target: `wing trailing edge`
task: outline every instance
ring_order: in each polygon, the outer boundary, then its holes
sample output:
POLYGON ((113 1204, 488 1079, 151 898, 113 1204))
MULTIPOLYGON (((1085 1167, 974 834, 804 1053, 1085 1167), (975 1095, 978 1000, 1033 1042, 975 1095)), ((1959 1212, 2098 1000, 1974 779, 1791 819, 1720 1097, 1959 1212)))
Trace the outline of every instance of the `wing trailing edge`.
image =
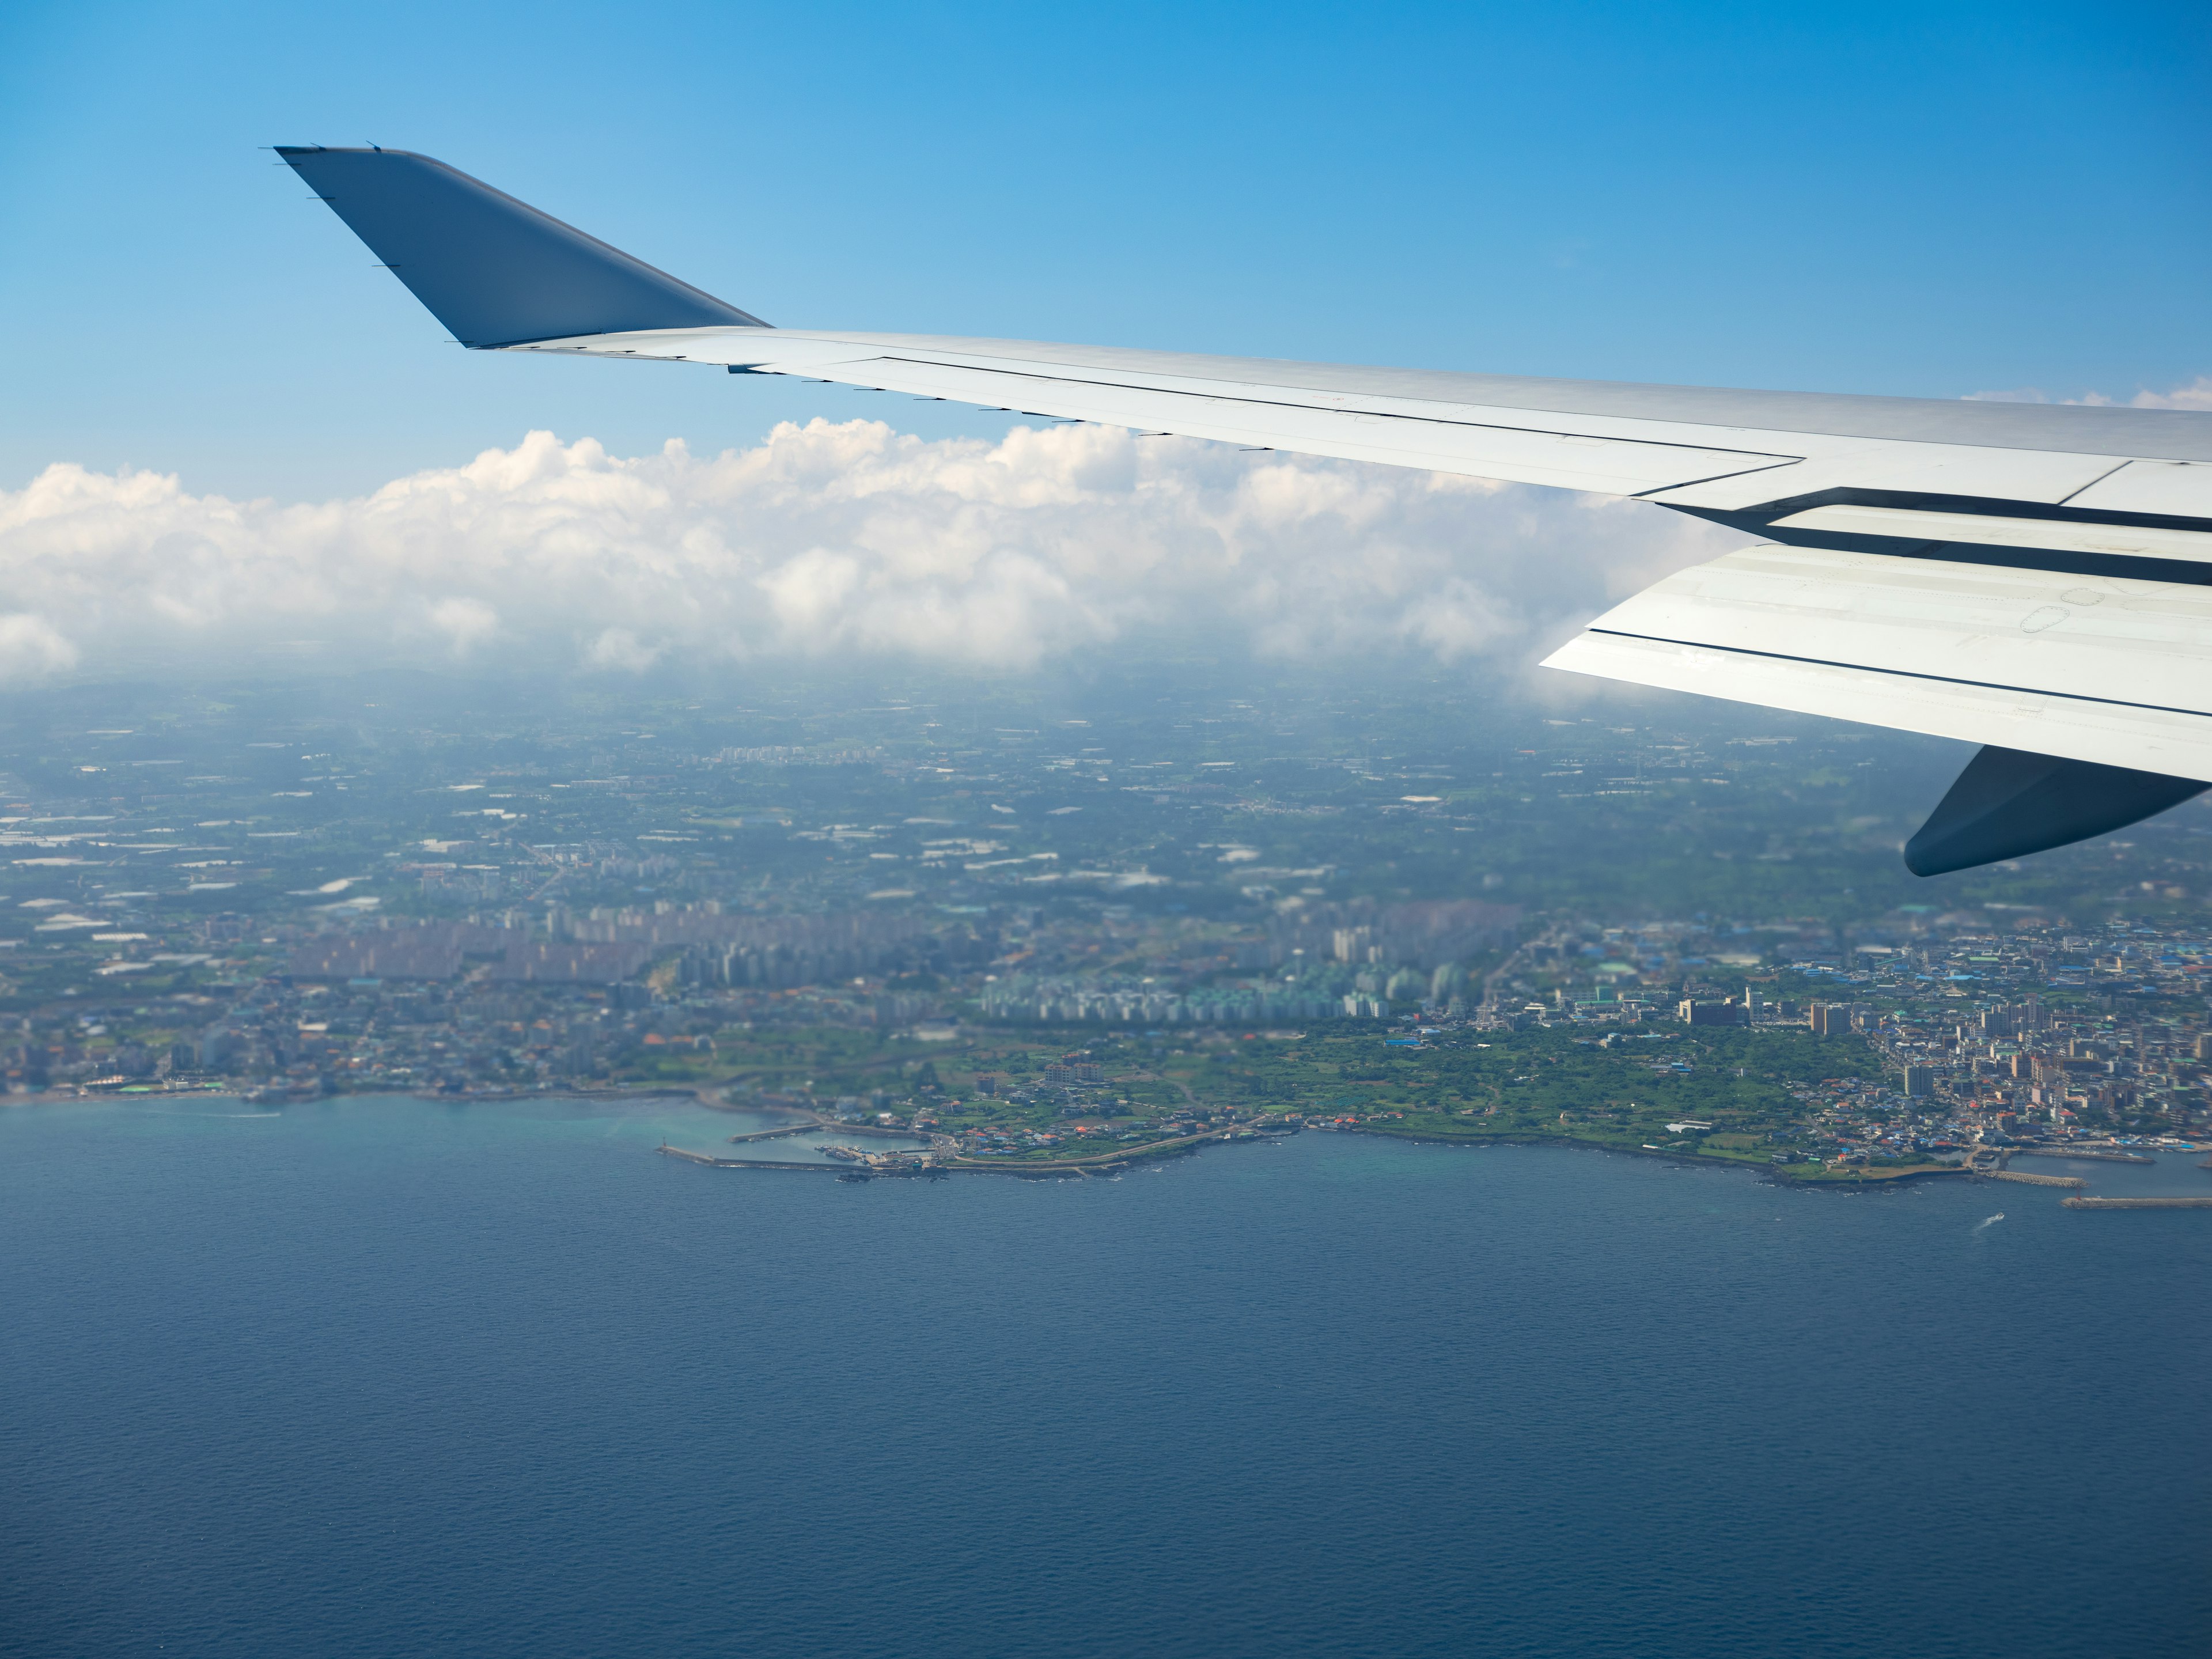
POLYGON ((1674 574, 1617 606, 1547 659, 1552 667, 1985 744, 1905 851, 1908 867, 1924 877, 2020 856, 2109 832, 2182 803, 2212 785, 2212 586, 1762 544, 1674 574))
POLYGON ((1610 612, 1547 659, 1556 668, 1976 742, 1986 746, 1912 843, 1911 867, 1931 874, 2098 834, 2187 799, 2212 780, 2212 414, 1541 380, 1437 371, 1354 368, 1015 341, 772 329, 757 318, 430 158, 401 151, 289 147, 278 153, 465 345, 775 374, 1266 448, 1639 498, 1735 529, 1760 544, 1668 579, 1610 612))
POLYGON ((1668 577, 1608 611, 1546 660, 1553 667, 1950 738, 2212 781, 2212 688, 2204 668, 2212 647, 2212 587, 1769 544, 1752 547, 1668 577))

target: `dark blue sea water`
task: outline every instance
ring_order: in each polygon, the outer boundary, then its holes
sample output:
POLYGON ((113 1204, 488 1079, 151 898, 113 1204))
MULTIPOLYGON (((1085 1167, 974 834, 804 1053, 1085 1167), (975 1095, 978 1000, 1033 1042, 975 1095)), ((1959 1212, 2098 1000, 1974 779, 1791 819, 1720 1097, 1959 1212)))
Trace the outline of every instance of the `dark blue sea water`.
MULTIPOLYGON (((2205 1424, 2212 1214, 2066 1212, 2049 1189, 1942 1184, 1864 1196, 1782 1190, 1744 1176, 1565 1150, 1456 1151, 1311 1134, 1272 1147, 1231 1147, 1117 1182, 884 1182, 708 1170, 653 1156, 659 1137, 704 1147, 733 1126, 688 1107, 351 1100, 256 1116, 222 1101, 0 1111, 0 1650, 43 1656, 896 1656, 1054 1655, 2160 1656, 2203 1653, 2212 1622, 2212 1449, 2205 1424)), ((2179 1163, 2149 1176, 2184 1188, 2212 1177, 2179 1163)), ((2104 1168, 2091 1178, 2114 1193, 2147 1173, 2104 1168)))

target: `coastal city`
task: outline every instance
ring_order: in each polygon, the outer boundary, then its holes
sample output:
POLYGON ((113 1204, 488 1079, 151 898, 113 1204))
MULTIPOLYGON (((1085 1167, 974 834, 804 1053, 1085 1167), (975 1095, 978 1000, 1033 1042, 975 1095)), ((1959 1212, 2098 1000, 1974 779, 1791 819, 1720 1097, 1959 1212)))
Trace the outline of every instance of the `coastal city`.
POLYGON ((2212 4, 1647 6, 299 5, 21 3, 5 8, 6 283, 18 313, 0 434, 0 1659, 2212 1659, 2211 1328, 2192 1311, 2212 1251, 2212 4))
POLYGON ((1893 867, 1904 821, 1858 811, 1868 771, 1932 766, 1903 741, 1781 721, 1668 731, 1472 708, 1439 739, 1433 708, 1385 696, 1224 697, 1200 685, 1174 699, 1087 688, 1050 719, 893 696, 860 705, 684 702, 533 717, 522 704, 456 720, 426 688, 232 689, 150 716, 123 691, 53 696, 9 732, 1 836, 14 871, 0 941, 0 1072, 15 1097, 222 1091, 266 1103, 381 1091, 453 1097, 676 1090, 738 1115, 738 1146, 670 1148, 701 1162, 875 1173, 1109 1171, 1214 1141, 1322 1129, 1456 1142, 1547 1139, 1752 1167, 1785 1181, 1863 1183, 1963 1171, 2079 1187, 2027 1164, 2051 1150, 2119 1161, 2196 1142, 2212 1122, 2203 817, 2187 808, 2114 841, 1934 886, 1893 867))

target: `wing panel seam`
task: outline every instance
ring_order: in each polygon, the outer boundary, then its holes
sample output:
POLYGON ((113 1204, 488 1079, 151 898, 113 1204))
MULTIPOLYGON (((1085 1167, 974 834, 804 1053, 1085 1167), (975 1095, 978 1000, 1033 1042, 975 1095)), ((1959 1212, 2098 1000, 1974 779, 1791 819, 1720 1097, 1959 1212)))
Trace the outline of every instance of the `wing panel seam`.
POLYGON ((2124 460, 2061 498, 2051 505, 2060 507, 2065 507, 2083 493, 2110 478, 2133 463, 2133 458, 2124 460))
MULTIPOLYGON (((1418 422, 1478 431, 1494 431, 1559 438, 1591 438, 1593 434, 1547 427, 1523 426, 1364 409, 1343 409, 1231 392, 1194 392, 1121 381, 996 368, 985 368, 962 363, 901 356, 887 353, 879 360, 927 368, 946 369, 1036 381, 1049 385, 1081 386, 1182 398, 1210 398, 1222 402, 1319 414, 1338 414, 1386 421, 1418 422)), ((1765 461, 1768 466, 1745 468, 1742 471, 1759 471, 1776 466, 1802 463, 1806 457, 1778 455, 1770 451, 1748 451, 1706 443, 1687 443, 1672 440, 1606 436, 1596 441, 1750 457, 1765 461)), ((1686 485, 1668 484, 1654 488, 1677 489, 1686 485)))

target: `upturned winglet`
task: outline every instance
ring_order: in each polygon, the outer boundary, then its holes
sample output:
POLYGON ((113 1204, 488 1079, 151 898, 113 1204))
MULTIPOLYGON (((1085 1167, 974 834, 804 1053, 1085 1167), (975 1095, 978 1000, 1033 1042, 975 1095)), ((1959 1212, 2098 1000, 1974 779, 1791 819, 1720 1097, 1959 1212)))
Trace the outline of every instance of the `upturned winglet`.
POLYGON ((579 336, 701 327, 769 327, 757 319, 434 159, 398 149, 278 146, 276 151, 461 343, 477 349, 579 336))

